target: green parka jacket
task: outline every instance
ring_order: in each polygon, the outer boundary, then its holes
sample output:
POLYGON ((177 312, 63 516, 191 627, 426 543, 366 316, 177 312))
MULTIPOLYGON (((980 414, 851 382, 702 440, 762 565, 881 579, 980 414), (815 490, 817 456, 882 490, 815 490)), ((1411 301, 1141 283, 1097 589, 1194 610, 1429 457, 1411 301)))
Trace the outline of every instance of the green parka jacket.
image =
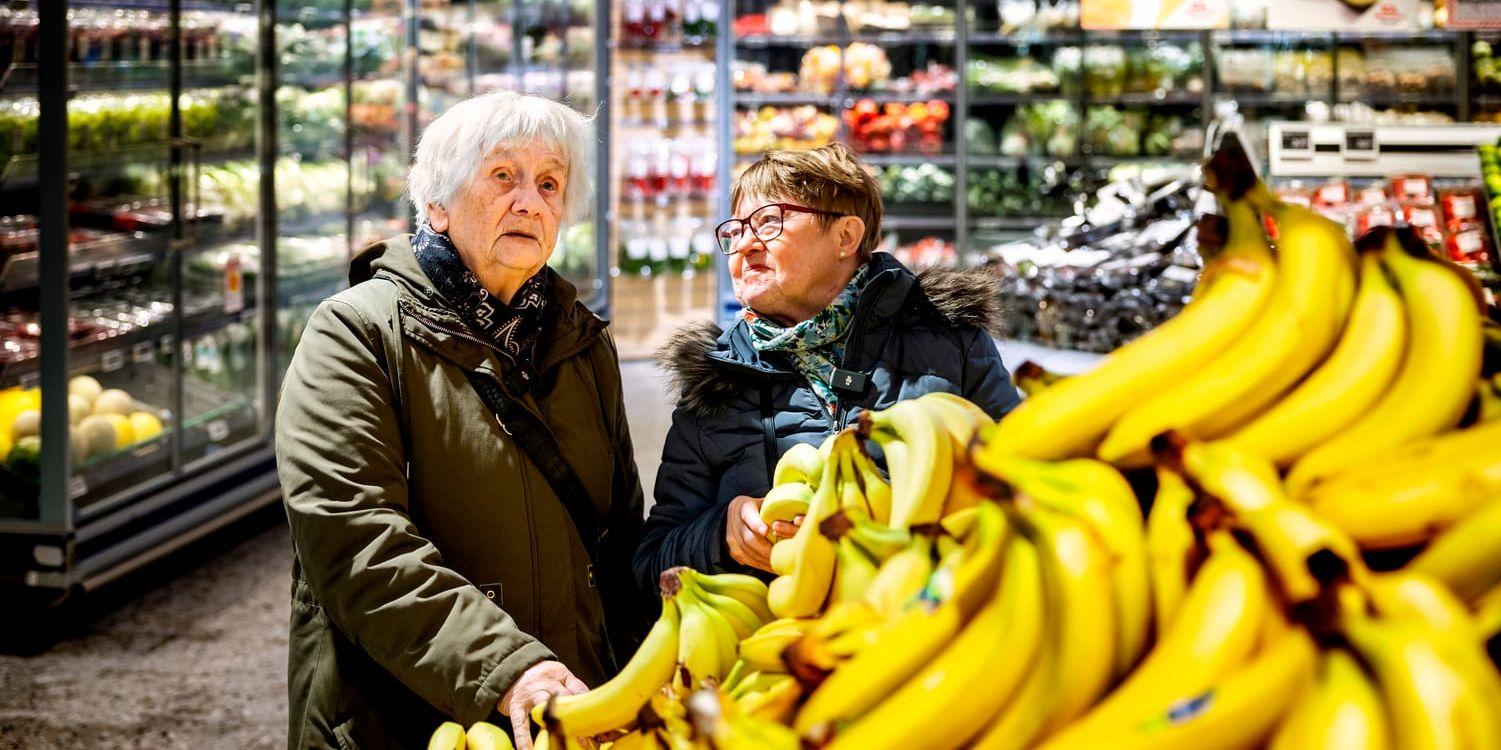
POLYGON ((355 257, 350 288, 325 301, 314 311, 287 371, 276 421, 277 462, 295 549, 289 653, 289 748, 421 748, 442 720, 508 722, 493 714, 500 697, 527 667, 555 657, 592 688, 615 672, 615 654, 628 659, 645 614, 630 580, 630 561, 641 534, 642 496, 625 416, 616 350, 602 320, 577 301, 574 287, 553 274, 547 318, 525 395, 507 391, 551 427, 562 455, 578 475, 602 519, 611 519, 607 543, 595 570, 562 501, 477 395, 463 371, 490 373, 504 386, 518 365, 467 328, 432 288, 404 237, 373 245, 355 257))

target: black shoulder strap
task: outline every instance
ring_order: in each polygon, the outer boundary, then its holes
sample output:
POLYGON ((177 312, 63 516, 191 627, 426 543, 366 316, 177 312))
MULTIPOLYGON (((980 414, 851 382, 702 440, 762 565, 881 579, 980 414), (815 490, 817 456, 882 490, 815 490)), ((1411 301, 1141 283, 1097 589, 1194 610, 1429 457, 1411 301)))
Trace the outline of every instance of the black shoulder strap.
POLYGON ((775 484, 773 480, 775 468, 779 455, 777 451, 777 443, 770 383, 763 383, 760 388, 760 399, 761 419, 763 431, 763 445, 766 456, 766 469, 768 489, 775 484))
POLYGON ((466 376, 478 394, 492 412, 503 430, 522 448, 542 473, 566 509, 587 549, 592 563, 596 561, 607 530, 600 522, 599 516, 582 483, 561 454, 548 428, 540 419, 508 397, 494 380, 478 372, 466 370, 466 376))

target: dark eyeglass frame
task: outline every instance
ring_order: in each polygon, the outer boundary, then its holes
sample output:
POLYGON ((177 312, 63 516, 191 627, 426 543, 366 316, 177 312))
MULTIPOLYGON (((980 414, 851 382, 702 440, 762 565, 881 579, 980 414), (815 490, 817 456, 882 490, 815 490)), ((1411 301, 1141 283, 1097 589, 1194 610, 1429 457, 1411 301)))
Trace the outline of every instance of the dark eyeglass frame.
POLYGON ((785 214, 789 212, 827 216, 842 217, 851 215, 839 212, 813 208, 791 203, 771 203, 759 207, 750 212, 745 218, 730 218, 716 225, 714 235, 721 253, 728 256, 735 254, 734 243, 726 246, 721 239, 727 227, 737 224, 742 225, 742 232, 748 232, 757 239, 767 242, 781 235, 782 230, 780 225, 775 234, 764 237, 757 233, 748 221, 756 215, 767 208, 777 207, 783 213, 781 225, 785 225, 785 214))

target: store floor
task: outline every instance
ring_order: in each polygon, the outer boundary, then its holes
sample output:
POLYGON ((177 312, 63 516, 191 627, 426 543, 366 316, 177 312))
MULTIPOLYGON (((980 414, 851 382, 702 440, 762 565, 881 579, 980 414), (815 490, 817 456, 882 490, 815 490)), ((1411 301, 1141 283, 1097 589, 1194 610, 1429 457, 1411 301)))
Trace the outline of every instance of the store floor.
MULTIPOLYGON (((85 604, 78 621, 51 650, 36 656, 0 655, 0 750, 64 747, 159 750, 211 747, 221 750, 285 748, 286 724, 286 656, 291 547, 279 507, 270 509, 141 572, 85 604)), ((670 416, 659 374, 652 364, 641 362, 623 364, 626 402, 645 487, 651 487, 670 416)))

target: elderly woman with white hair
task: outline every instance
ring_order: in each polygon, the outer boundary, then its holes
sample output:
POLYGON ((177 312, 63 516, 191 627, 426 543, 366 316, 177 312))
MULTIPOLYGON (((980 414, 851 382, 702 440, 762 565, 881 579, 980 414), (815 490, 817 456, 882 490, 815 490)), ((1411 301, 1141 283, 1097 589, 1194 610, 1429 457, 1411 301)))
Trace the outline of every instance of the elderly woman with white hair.
POLYGON ((616 350, 603 322, 577 300, 575 288, 546 266, 564 222, 578 219, 590 203, 588 120, 563 105, 535 97, 500 92, 454 105, 426 129, 416 150, 408 185, 419 223, 416 235, 392 238, 360 251, 351 266, 351 287, 317 307, 288 369, 276 423, 277 460, 295 551, 289 660, 290 748, 414 748, 443 721, 509 723, 520 748, 530 747, 529 710, 552 695, 582 692, 608 678, 633 650, 644 618, 628 572, 643 520, 642 496, 625 417, 616 350))

